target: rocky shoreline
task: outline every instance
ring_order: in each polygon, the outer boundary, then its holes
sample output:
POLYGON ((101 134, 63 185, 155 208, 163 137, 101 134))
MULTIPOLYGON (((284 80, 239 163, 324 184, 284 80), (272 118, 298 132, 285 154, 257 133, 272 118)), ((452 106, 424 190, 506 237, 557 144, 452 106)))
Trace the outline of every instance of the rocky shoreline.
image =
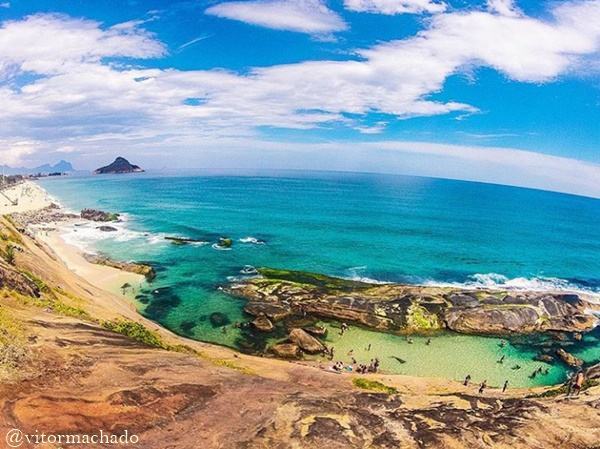
MULTIPOLYGON (((289 330, 289 338, 283 344, 294 344, 307 353, 319 352, 314 341, 305 344, 309 349, 298 343, 315 337, 304 328, 302 335, 295 328, 295 321, 311 319, 329 319, 346 323, 353 323, 374 330, 399 334, 433 334, 443 330, 466 334, 509 337, 534 334, 557 334, 576 339, 596 326, 598 319, 591 312, 600 309, 581 294, 561 292, 511 291, 406 285, 398 284, 375 284, 331 277, 314 273, 260 268, 259 276, 229 285, 224 289, 230 294, 247 300, 244 311, 254 317, 253 327, 262 332, 272 332, 280 323, 289 330)), ((566 363, 576 367, 578 362, 561 353, 556 355, 566 363)), ((295 348, 275 348, 271 352, 291 354, 295 352, 295 348)))

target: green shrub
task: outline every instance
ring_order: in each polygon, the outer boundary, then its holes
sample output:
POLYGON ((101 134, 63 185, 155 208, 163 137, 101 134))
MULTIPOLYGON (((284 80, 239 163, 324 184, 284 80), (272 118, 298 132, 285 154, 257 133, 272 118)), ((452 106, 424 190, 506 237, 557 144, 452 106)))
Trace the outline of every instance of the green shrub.
POLYGON ((367 390, 381 393, 392 394, 397 394, 398 392, 396 388, 388 386, 378 381, 371 380, 364 378, 354 378, 352 382, 356 387, 367 390))
POLYGON ((150 330, 142 324, 140 323, 124 319, 117 319, 112 321, 103 321, 102 326, 106 329, 124 335, 136 341, 144 344, 148 346, 156 347, 164 349, 170 349, 169 347, 156 332, 150 330))
POLYGON ((11 265, 14 265, 15 261, 15 255, 14 248, 12 245, 8 245, 6 248, 4 255, 4 258, 7 263, 11 265))

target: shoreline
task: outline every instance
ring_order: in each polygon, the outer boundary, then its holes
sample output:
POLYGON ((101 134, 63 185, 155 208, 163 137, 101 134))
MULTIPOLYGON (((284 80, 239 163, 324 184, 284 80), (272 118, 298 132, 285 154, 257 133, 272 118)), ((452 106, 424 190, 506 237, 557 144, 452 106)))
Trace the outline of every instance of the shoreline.
MULTIPOLYGON (((175 334, 168 329, 142 316, 135 306, 134 299, 137 289, 144 280, 143 276, 132 273, 128 273, 116 268, 93 264, 86 260, 81 249, 68 243, 61 237, 58 229, 50 230, 46 228, 37 230, 34 236, 46 245, 58 256, 65 268, 78 277, 84 279, 91 285, 120 299, 121 307, 125 307, 129 312, 127 316, 136 320, 151 323, 153 328, 188 343, 192 342, 196 345, 200 345, 205 351, 207 347, 220 353, 224 352, 236 359, 243 358, 257 359, 271 363, 308 367, 322 373, 336 374, 322 367, 320 362, 306 360, 292 362, 280 359, 259 357, 241 353, 232 348, 191 339, 175 334), (123 295, 120 288, 125 282, 138 287, 129 295, 123 295)), ((413 379, 418 384, 423 383, 441 385, 454 385, 460 389, 461 382, 443 377, 424 377, 391 373, 372 373, 367 376, 374 378, 383 378, 395 385, 398 381, 404 384, 407 379, 413 379)), ((548 386, 510 388, 512 392, 525 391, 544 391, 548 386)), ((348 373, 345 377, 351 380, 356 377, 357 373, 348 373)), ((49 198, 48 194, 40 187, 39 192, 49 198)))

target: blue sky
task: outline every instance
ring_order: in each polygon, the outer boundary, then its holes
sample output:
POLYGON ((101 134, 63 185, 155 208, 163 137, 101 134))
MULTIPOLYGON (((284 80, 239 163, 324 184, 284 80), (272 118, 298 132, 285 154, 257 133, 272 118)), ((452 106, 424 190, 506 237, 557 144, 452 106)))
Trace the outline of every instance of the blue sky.
POLYGON ((120 153, 147 167, 301 168, 393 172, 513 184, 600 197, 600 0, 575 1, 357 0, 131 1, 0 0, 0 121, 0 163, 33 165, 65 158, 82 168, 93 168, 120 153))

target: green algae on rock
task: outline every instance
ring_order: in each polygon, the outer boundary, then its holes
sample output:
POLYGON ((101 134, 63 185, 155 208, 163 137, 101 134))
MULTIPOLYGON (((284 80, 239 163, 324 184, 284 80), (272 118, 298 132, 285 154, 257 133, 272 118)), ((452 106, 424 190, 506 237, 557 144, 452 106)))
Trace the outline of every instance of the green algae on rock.
POLYGON ((497 335, 525 334, 549 331, 584 332, 593 328, 598 320, 587 311, 596 307, 582 295, 562 292, 513 291, 393 284, 375 284, 332 277, 316 273, 266 268, 260 268, 258 277, 235 283, 226 289, 230 293, 248 300, 244 310, 255 317, 263 315, 274 322, 301 315, 356 323, 372 329, 397 333, 425 333, 445 329, 467 334, 497 335))

